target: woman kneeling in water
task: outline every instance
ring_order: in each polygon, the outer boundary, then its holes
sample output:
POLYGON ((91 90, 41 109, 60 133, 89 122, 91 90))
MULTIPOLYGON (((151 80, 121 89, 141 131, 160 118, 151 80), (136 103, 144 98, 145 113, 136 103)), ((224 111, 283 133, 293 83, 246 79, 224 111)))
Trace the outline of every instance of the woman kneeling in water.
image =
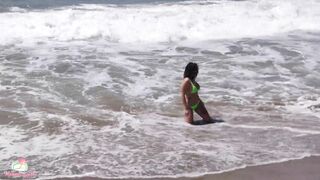
POLYGON ((184 111, 185 119, 188 123, 192 124, 193 122, 193 111, 194 111, 205 121, 209 122, 212 120, 204 105, 204 104, 201 100, 198 94, 199 89, 200 91, 200 87, 199 85, 195 80, 198 74, 198 65, 195 63, 190 62, 187 65, 184 72, 184 79, 182 83, 181 90, 182 101, 184 106, 184 111))

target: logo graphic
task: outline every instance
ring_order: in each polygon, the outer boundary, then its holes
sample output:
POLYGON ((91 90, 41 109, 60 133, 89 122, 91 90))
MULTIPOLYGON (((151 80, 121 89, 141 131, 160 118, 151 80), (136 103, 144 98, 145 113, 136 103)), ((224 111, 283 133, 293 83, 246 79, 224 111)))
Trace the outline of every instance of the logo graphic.
POLYGON ((28 171, 28 165, 26 159, 22 158, 17 159, 19 160, 14 161, 11 165, 11 169, 19 172, 24 172, 28 171))
POLYGON ((2 176, 13 178, 29 178, 27 179, 35 178, 37 177, 37 173, 33 170, 30 171, 29 167, 28 166, 27 160, 24 158, 18 158, 18 160, 13 161, 11 164, 11 170, 6 171, 0 174, 0 179, 2 179, 1 175, 2 176))

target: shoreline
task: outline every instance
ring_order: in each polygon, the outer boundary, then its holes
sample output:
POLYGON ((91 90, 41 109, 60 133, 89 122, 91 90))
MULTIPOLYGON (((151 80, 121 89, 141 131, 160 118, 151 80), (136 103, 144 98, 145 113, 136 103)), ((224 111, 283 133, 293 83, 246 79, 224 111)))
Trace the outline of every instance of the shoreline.
MULTIPOLYGON (((118 180, 142 180, 204 180, 257 180, 255 179, 264 180, 320 180, 320 156, 311 156, 300 159, 289 160, 287 161, 254 166, 249 166, 242 168, 223 172, 219 173, 212 173, 196 176, 190 176, 170 177, 131 177, 107 178, 87 176, 77 177, 78 176, 70 177, 61 177, 51 178, 56 180, 69 179, 78 179, 83 180, 88 179, 101 180, 99 179, 118 180)), ((50 178, 43 178, 46 179, 52 179, 50 178)))
MULTIPOLYGON (((309 156, 311 157, 306 157, 302 159, 298 159, 261 165, 253 166, 249 166, 242 168, 225 172, 214 174, 208 174, 198 177, 187 177, 171 178, 169 179, 182 180, 213 180, 211 179, 218 180, 271 180, 269 179, 276 180, 320 180, 320 156, 309 156)), ((163 180, 168 178, 161 179, 156 180, 163 180)))

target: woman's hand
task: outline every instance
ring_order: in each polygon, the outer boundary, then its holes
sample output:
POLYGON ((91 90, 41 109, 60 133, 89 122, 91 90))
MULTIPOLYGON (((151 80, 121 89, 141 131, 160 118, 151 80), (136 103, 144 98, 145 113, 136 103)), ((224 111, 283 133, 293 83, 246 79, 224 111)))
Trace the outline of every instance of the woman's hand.
POLYGON ((185 108, 184 110, 184 114, 187 116, 190 114, 192 110, 189 108, 185 108))
POLYGON ((191 124, 192 124, 193 120, 193 113, 191 108, 186 108, 185 107, 184 112, 185 121, 191 124))

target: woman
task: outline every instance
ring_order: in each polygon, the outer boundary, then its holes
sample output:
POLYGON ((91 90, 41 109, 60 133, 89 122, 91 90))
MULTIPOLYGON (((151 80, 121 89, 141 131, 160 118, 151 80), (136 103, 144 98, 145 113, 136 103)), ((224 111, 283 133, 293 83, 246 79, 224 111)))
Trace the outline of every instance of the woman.
POLYGON ((211 118, 205 107, 198 94, 200 87, 198 83, 195 80, 198 74, 198 65, 195 63, 189 62, 185 68, 184 75, 184 79, 182 83, 181 90, 182 101, 184 106, 184 109, 185 119, 188 123, 192 124, 193 122, 193 111, 194 111, 202 117, 204 121, 210 122, 211 118))

